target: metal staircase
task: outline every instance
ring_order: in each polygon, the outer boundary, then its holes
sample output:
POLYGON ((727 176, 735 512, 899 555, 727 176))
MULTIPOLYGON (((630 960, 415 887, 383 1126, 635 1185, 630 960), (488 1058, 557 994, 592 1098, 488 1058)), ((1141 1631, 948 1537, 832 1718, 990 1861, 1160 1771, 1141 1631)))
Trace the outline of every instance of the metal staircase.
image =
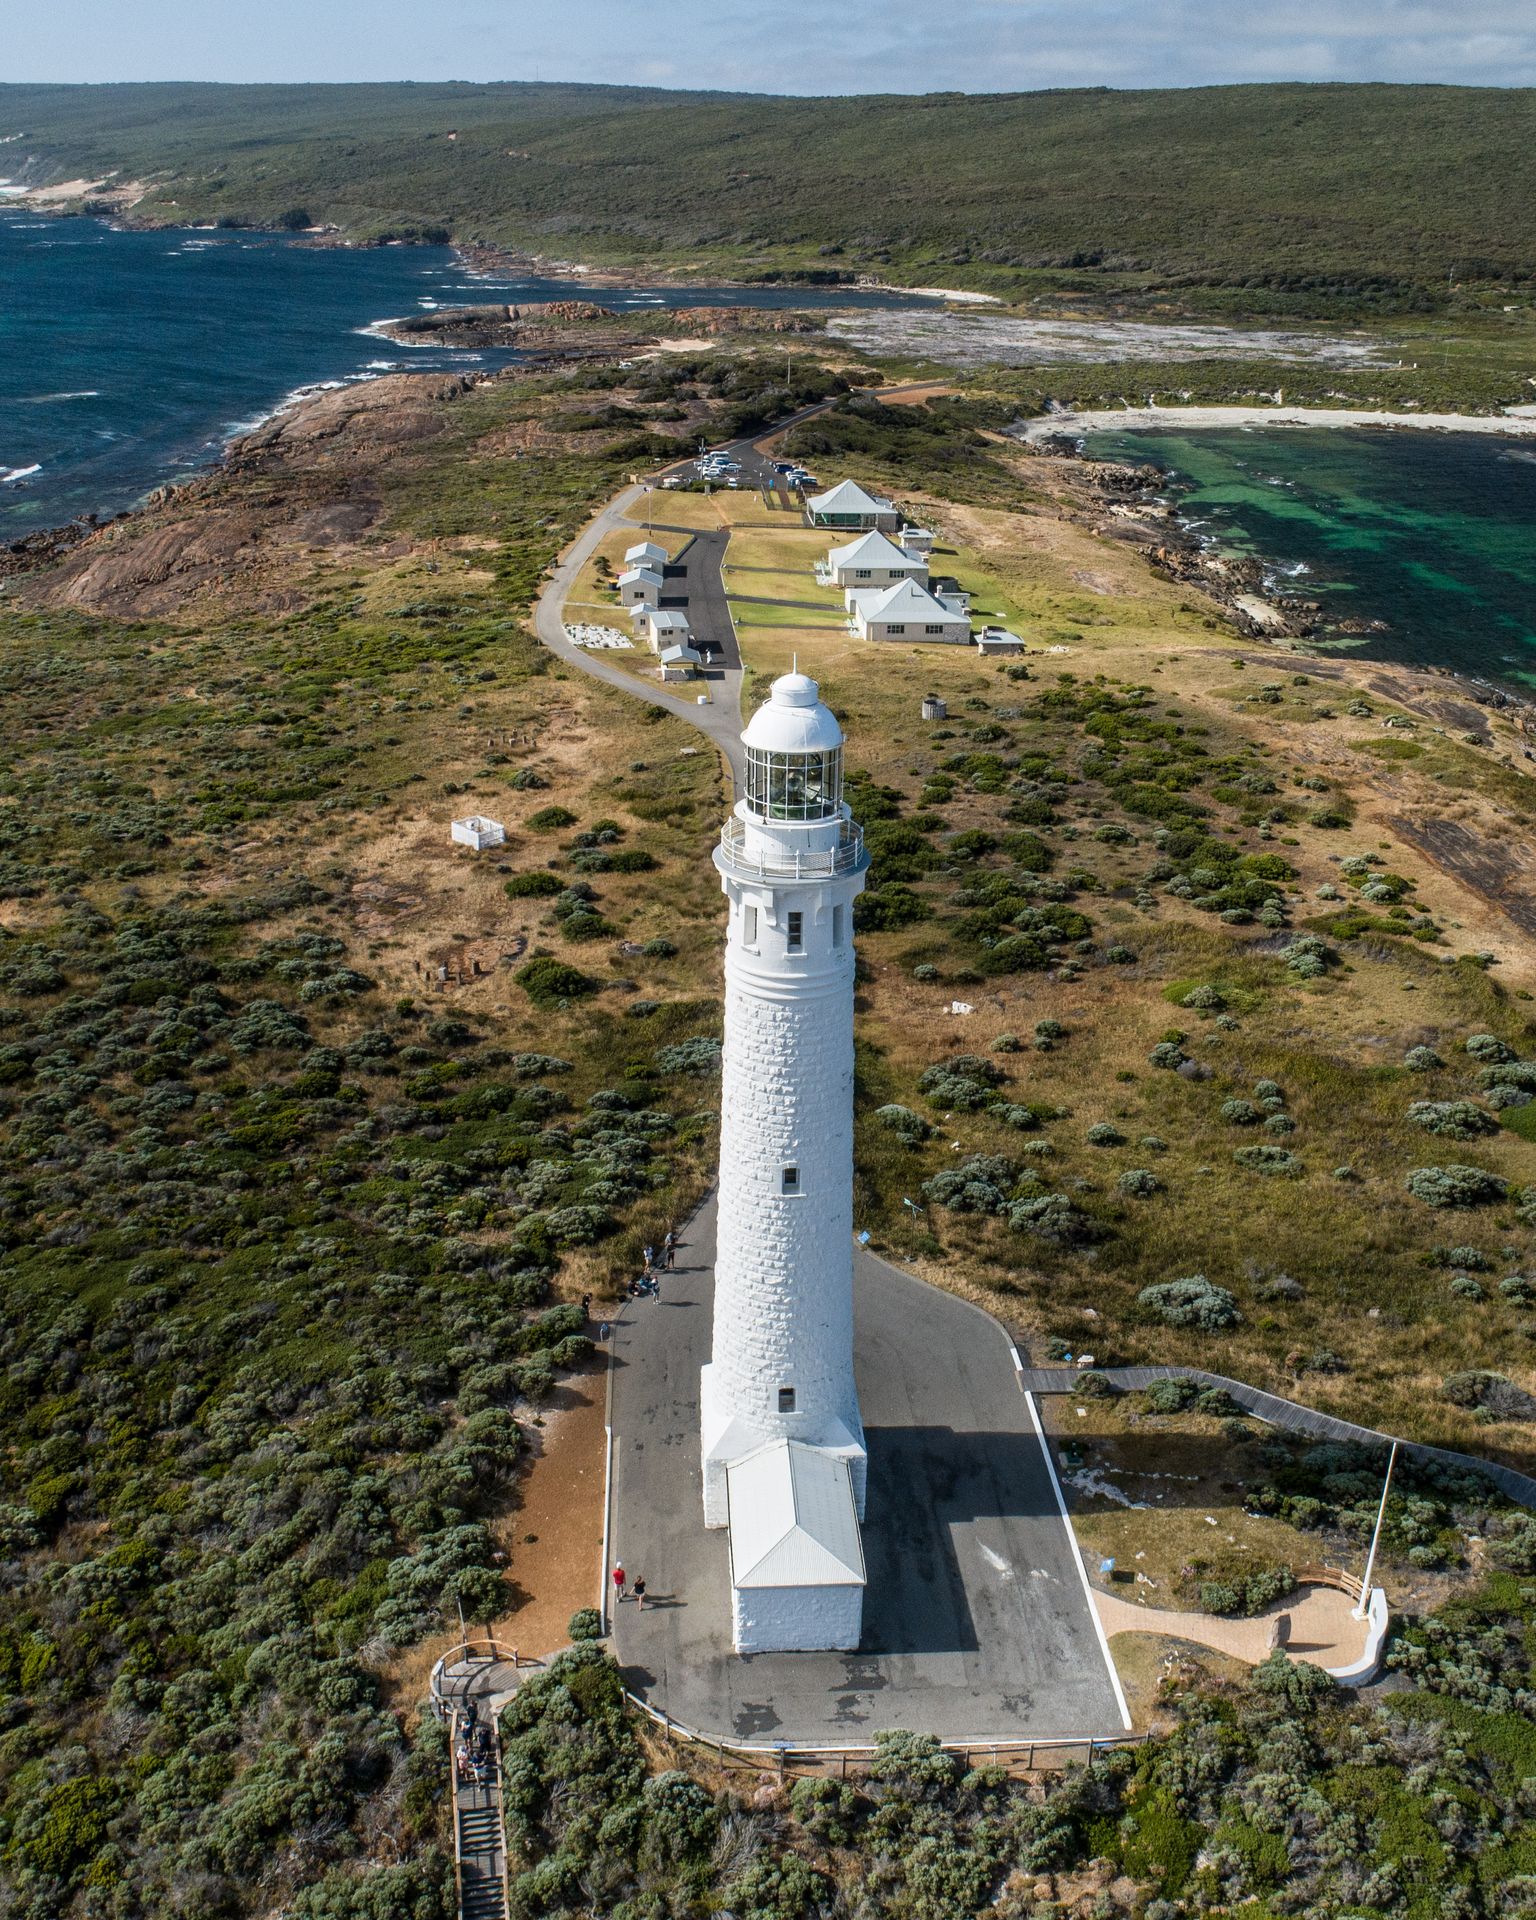
POLYGON ((459 1892, 459 1920, 506 1920, 506 1852, 502 1810, 500 1756, 494 1718, 483 1717, 474 1729, 467 1727, 464 1717, 455 1711, 450 1724, 455 1775, 455 1855, 459 1892), (459 1763, 460 1752, 474 1753, 475 1763, 469 1778, 465 1778, 459 1763), (477 1731, 479 1744, 471 1744, 477 1731))

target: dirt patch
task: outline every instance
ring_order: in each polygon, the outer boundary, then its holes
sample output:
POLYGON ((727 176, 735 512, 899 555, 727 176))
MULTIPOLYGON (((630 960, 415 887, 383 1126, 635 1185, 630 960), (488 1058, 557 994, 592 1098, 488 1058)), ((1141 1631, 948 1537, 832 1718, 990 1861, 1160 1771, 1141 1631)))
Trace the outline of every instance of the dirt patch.
POLYGON ((1384 817, 1384 823, 1439 869, 1499 909, 1510 922, 1526 934, 1536 935, 1536 871, 1522 841, 1496 840, 1450 819, 1416 820, 1399 814, 1384 817))
POLYGON ((491 1521, 491 1531, 508 1562, 515 1599, 512 1608, 492 1626, 495 1637, 525 1653, 544 1656, 567 1644, 569 1617, 580 1608, 595 1605, 603 1573, 601 1564, 606 1443, 605 1421, 606 1363, 600 1356, 596 1368, 561 1385, 545 1404, 542 1427, 534 1429, 536 1455, 517 1487, 511 1510, 491 1521))

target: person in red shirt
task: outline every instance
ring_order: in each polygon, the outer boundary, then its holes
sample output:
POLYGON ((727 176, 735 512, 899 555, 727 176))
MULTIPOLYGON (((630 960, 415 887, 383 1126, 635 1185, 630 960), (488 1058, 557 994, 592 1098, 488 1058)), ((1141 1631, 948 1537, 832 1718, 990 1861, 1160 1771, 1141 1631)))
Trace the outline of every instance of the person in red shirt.
POLYGON ((613 1568, 612 1575, 616 1601, 621 1601, 626 1595, 626 1573, 621 1563, 616 1563, 613 1568))

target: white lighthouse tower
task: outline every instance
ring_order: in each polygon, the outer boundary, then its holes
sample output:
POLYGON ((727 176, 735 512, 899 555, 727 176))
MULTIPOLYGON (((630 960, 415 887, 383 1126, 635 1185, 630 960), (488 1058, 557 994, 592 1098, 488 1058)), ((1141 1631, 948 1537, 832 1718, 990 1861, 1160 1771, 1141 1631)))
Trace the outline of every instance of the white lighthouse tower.
POLYGON ((864 1512, 866 1456, 853 1372, 852 1259, 853 997, 852 909, 868 867, 861 834, 842 800, 842 731, 811 679, 796 672, 780 678, 742 735, 747 752, 746 785, 714 856, 729 903, 715 1303, 711 1362, 703 1368, 701 1404, 705 1523, 730 1528, 735 1639, 739 1651, 857 1646, 865 1576, 858 1523, 864 1512))

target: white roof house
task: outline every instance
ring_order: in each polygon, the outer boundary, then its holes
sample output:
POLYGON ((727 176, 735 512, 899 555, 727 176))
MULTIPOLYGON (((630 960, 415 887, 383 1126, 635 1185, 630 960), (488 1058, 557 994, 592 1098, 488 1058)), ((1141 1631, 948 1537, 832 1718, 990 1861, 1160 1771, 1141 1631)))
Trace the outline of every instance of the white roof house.
POLYGON ((727 1468, 734 1645, 740 1653, 858 1647, 866 1574, 849 1463, 839 1452, 777 1438, 731 1461, 727 1468))
POLYGON ((845 589, 860 586, 887 586, 909 578, 926 583, 928 569, 926 559, 906 553, 881 532, 872 529, 850 543, 831 549, 827 555, 824 571, 829 582, 845 589))
POLYGON ((643 605, 653 606, 658 602, 663 589, 663 576, 659 570, 646 566, 636 566, 628 569, 618 577, 617 588, 621 603, 628 606, 643 605))
POLYGON ((691 643, 692 631, 688 616, 679 610, 639 606, 632 611, 638 628, 647 632, 651 649, 656 652, 669 645, 691 643))
POLYGON ((863 639, 919 641, 944 644, 970 644, 971 634, 969 615, 939 600, 923 586, 909 580, 888 588, 871 591, 851 590, 847 595, 854 631, 863 639))
POLYGON ((812 524, 853 530, 873 528, 893 532, 899 524, 899 514, 891 501, 872 495, 852 481, 848 479, 809 499, 806 508, 812 524))
POLYGON ((628 568, 647 567, 658 572, 663 571, 668 561, 668 555, 665 548, 651 541, 643 541, 626 550, 624 558, 628 568))

